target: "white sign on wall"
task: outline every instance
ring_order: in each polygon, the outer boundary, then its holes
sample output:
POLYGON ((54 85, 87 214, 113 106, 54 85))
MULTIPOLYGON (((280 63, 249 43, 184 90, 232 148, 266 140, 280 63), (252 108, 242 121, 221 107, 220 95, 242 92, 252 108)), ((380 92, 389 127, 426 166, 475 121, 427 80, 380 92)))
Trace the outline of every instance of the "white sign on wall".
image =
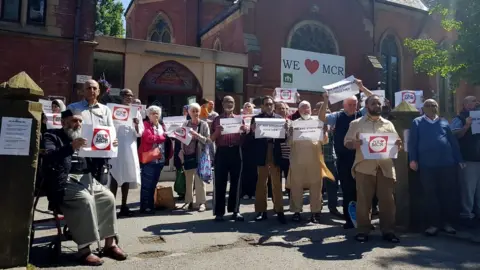
POLYGON ((345 57, 336 55, 324 54, 287 48, 281 48, 281 88, 294 88, 302 90, 315 91, 323 91, 322 86, 337 82, 345 78, 345 57))

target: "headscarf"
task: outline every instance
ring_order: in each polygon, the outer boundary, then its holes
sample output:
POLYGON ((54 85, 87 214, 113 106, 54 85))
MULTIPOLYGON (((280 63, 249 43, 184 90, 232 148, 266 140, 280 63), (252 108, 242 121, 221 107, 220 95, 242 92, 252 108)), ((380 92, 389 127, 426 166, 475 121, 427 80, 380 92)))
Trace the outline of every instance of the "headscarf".
POLYGON ((59 99, 56 99, 52 101, 52 105, 53 104, 57 105, 60 109, 60 112, 62 112, 66 110, 66 107, 63 101, 59 99))

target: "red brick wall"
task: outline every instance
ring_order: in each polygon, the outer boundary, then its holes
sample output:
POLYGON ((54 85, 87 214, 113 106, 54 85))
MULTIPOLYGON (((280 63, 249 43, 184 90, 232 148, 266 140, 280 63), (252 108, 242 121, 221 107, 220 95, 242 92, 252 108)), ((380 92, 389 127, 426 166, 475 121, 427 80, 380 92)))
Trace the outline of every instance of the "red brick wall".
POLYGON ((207 38, 202 41, 202 47, 204 48, 213 49, 214 42, 218 39, 221 41, 222 51, 241 53, 243 54, 247 52, 244 43, 244 32, 243 23, 244 19, 241 17, 227 24, 225 24, 224 28, 219 31, 215 32, 210 32, 214 34, 207 38))
MULTIPOLYGON (((62 0, 54 11, 56 18, 56 26, 61 28, 61 32, 63 37, 67 37, 72 38, 74 34, 74 30, 76 9, 76 4, 77 0, 62 0)), ((81 8, 81 20, 82 25, 79 29, 81 38, 87 40, 93 40, 94 36, 95 28, 95 9, 96 11, 95 1, 91 0, 83 0, 81 8)))

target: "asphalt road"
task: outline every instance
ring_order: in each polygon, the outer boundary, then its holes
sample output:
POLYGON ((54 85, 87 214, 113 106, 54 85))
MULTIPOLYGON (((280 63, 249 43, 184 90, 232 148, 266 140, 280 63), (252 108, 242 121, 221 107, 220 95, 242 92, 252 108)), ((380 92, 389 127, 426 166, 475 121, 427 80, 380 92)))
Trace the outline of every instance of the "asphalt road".
MULTIPOLYGON (((354 231, 346 231, 341 228, 342 221, 324 212, 321 224, 316 225, 305 222, 298 224, 290 222, 286 225, 280 225, 269 211, 269 220, 258 223, 252 221, 255 215, 252 201, 245 201, 241 208, 247 220, 242 223, 227 222, 215 224, 211 211, 202 213, 179 210, 158 212, 156 216, 141 216, 137 213, 136 217, 119 219, 119 231, 121 238, 121 247, 130 255, 126 262, 115 262, 106 258, 102 269, 225 269, 351 269, 480 269, 479 245, 456 239, 441 236, 430 238, 417 234, 409 234, 401 235, 401 244, 395 245, 382 241, 378 228, 373 234, 370 242, 362 244, 353 241, 354 231)), ((62 255, 58 263, 53 264, 49 256, 49 250, 45 246, 55 232, 50 223, 37 230, 35 244, 31 256, 32 263, 39 268, 91 269, 75 265, 73 252, 77 249, 73 242, 63 242, 62 255)), ((138 208, 139 190, 132 190, 129 200, 134 210, 138 208)), ((172 185, 170 173, 164 173, 162 185, 172 185)), ((211 184, 209 190, 207 207, 211 206, 211 184)), ((46 200, 41 200, 40 209, 46 209, 46 200)), ((309 212, 308 204, 303 210, 309 212)), ((308 214, 304 213, 304 219, 308 219, 308 214)), ((287 219, 292 216, 287 211, 287 219)), ((289 205, 285 199, 286 210, 289 205)), ((269 208, 273 208, 270 201, 269 208)))

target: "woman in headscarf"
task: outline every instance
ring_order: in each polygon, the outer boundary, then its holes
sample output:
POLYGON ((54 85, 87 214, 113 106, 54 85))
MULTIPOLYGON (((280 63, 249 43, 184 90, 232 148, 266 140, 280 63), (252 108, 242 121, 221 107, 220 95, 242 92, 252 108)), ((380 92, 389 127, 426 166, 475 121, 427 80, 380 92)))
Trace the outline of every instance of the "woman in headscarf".
POLYGON ((60 113, 66 110, 66 107, 63 101, 59 99, 57 99, 52 101, 52 112, 55 113, 60 113))

